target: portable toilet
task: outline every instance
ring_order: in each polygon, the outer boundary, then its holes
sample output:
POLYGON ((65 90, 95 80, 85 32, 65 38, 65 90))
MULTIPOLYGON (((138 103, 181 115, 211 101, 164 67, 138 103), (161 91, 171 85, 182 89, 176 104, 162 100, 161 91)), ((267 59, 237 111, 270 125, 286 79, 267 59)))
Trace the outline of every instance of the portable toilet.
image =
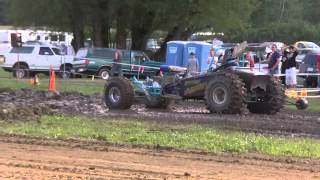
POLYGON ((198 59, 198 63, 200 68, 200 72, 204 72, 208 70, 208 62, 207 62, 209 55, 210 50, 212 46, 211 44, 205 42, 199 41, 190 41, 186 43, 183 60, 183 65, 181 66, 185 67, 187 66, 189 57, 190 57, 190 53, 192 52, 196 54, 196 58, 198 59))
POLYGON ((167 41, 166 59, 166 65, 182 66, 183 64, 183 55, 185 47, 185 45, 188 43, 185 41, 169 41, 168 43, 167 41))

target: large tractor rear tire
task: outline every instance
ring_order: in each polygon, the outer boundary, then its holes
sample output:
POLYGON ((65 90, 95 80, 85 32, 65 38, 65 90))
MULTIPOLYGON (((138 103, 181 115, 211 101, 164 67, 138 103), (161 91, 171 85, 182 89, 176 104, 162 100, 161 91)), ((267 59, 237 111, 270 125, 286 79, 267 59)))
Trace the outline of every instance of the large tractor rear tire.
POLYGON ((134 90, 132 86, 130 81, 125 78, 121 77, 110 77, 105 86, 105 102, 107 106, 111 109, 129 109, 133 103, 134 99, 134 90))
POLYGON ((215 75, 213 79, 209 83, 206 88, 205 93, 205 100, 207 107, 207 109, 214 113, 241 114, 245 107, 245 103, 246 91, 245 86, 243 82, 237 75, 230 73, 220 74, 215 75))
POLYGON ((270 76, 267 86, 266 85, 266 90, 263 96, 264 97, 259 97, 259 102, 248 103, 248 107, 249 111, 253 113, 264 114, 275 114, 281 110, 284 106, 285 97, 284 92, 284 88, 280 81, 276 78, 270 76))

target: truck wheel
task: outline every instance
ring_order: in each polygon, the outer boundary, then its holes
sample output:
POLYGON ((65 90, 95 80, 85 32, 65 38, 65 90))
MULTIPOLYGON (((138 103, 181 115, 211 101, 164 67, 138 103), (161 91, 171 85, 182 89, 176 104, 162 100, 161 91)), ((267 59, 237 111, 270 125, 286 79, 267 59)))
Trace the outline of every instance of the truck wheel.
POLYGON ((99 75, 102 79, 107 80, 110 78, 110 71, 108 69, 104 68, 100 70, 99 69, 98 77, 99 75))
POLYGON ((275 114, 281 110, 283 108, 284 104, 285 95, 284 94, 284 89, 280 81, 274 77, 270 77, 265 91, 262 96, 258 97, 259 98, 259 102, 248 103, 247 109, 248 108, 250 112, 254 113, 265 114, 275 114))
POLYGON ((134 90, 129 80, 126 79, 122 77, 111 77, 107 82, 105 86, 105 102, 107 106, 111 109, 129 109, 133 103, 134 97, 134 90))
POLYGON ((242 81, 237 75, 229 73, 225 74, 219 74, 215 76, 209 83, 206 88, 205 93, 205 100, 207 108, 210 112, 221 113, 225 113, 232 114, 241 113, 245 106, 245 102, 244 100, 246 96, 246 90, 242 81))
POLYGON ((30 71, 29 70, 27 66, 22 64, 21 65, 15 66, 13 72, 13 77, 20 79, 24 78, 28 78, 29 76, 30 71))

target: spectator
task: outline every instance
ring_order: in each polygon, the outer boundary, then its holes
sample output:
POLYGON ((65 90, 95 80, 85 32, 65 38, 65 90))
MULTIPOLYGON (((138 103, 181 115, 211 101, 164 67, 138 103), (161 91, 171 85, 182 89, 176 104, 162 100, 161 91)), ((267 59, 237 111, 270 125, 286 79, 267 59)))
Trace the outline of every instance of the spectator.
POLYGON ((188 59, 187 70, 187 75, 188 77, 199 74, 199 67, 198 60, 195 55, 195 53, 191 52, 190 54, 190 58, 188 59))
POLYGON ((217 68, 218 59, 219 58, 215 56, 215 52, 214 48, 211 48, 209 53, 208 62, 209 67, 208 69, 212 71, 213 70, 217 68))
POLYGON ((274 45, 273 43, 271 51, 272 49, 272 51, 269 56, 268 61, 269 61, 268 66, 269 72, 271 75, 278 74, 278 70, 280 61, 280 55, 277 51, 277 48, 275 44, 274 45))
POLYGON ((113 63, 111 73, 112 76, 117 76, 115 75, 122 76, 122 72, 121 57, 121 51, 117 49, 114 54, 113 63))
POLYGON ((248 51, 246 55, 246 60, 248 61, 248 65, 251 71, 253 71, 255 66, 255 64, 253 56, 251 51, 248 51))
POLYGON ((289 53, 288 51, 287 55, 286 72, 285 70, 286 77, 286 84, 287 88, 295 88, 297 83, 296 76, 296 64, 297 66, 296 60, 296 56, 299 54, 293 46, 289 46, 289 53))
MULTIPOLYGON (((287 47, 285 48, 284 48, 282 57, 281 62, 282 62, 281 69, 281 74, 286 74, 287 65, 288 61, 288 57, 287 57, 289 52, 289 48, 287 47)), ((281 78, 282 82, 282 84, 286 84, 286 76, 282 76, 281 78)))

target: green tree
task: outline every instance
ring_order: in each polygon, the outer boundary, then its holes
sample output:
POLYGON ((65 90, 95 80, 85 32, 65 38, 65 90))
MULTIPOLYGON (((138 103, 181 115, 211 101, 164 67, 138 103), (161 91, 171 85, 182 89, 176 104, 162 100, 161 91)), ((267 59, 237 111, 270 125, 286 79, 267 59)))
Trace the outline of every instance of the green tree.
POLYGON ((156 53, 155 57, 159 59, 164 57, 166 50, 166 42, 173 40, 185 40, 189 38, 194 32, 201 31, 223 32, 231 34, 235 31, 239 31, 239 29, 243 29, 249 24, 250 16, 252 12, 255 8, 255 4, 256 0, 243 0, 240 2, 236 0, 230 0, 226 1, 222 0, 178 0, 174 1, 166 1, 166 8, 160 13, 160 17, 163 17, 158 21, 162 22, 160 27, 163 31, 167 31, 167 35, 164 41, 161 45, 161 49, 156 53))
POLYGON ((9 2, 9 0, 0 0, 0 25, 8 25, 10 22, 7 16, 8 12, 9 2))

